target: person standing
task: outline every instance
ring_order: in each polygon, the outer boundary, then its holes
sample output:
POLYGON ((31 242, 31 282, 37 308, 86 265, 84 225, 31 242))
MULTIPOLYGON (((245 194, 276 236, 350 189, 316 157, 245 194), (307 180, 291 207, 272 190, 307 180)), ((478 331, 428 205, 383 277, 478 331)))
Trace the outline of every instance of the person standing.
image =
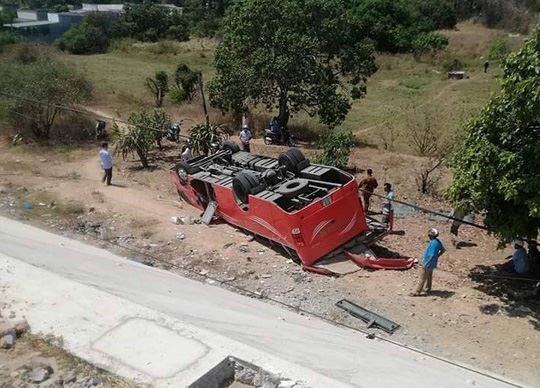
POLYGON ((181 155, 182 161, 187 163, 188 161, 192 159, 192 153, 190 147, 190 143, 188 142, 183 146, 181 155))
POLYGON ((102 179, 102 182, 107 184, 107 186, 111 185, 112 176, 113 160, 112 156, 108 148, 108 143, 105 142, 101 144, 101 148, 99 152, 102 167, 104 171, 104 175, 102 179))
POLYGON ((393 198, 393 194, 392 185, 388 182, 383 185, 383 187, 385 194, 385 201, 382 212, 383 216, 383 222, 387 224, 391 223, 391 221, 393 217, 393 208, 392 204, 393 198))
POLYGON ((445 252, 445 249, 441 242, 438 238, 439 234, 436 228, 429 229, 428 236, 430 240, 421 262, 422 269, 421 276, 418 286, 415 292, 410 295, 413 296, 420 296, 425 286, 426 286, 425 290, 427 294, 431 291, 432 285, 433 271, 437 266, 439 257, 445 252))
POLYGON ((362 189, 362 194, 364 205, 364 209, 366 216, 369 211, 370 202, 370 198, 375 190, 378 186, 378 183, 376 179, 373 175, 373 171, 370 167, 367 170, 367 176, 359 182, 359 188, 362 189))
POLYGON ((487 73, 489 68, 489 61, 485 61, 484 66, 484 73, 487 73))
POLYGON ((250 141, 252 137, 251 131, 247 125, 243 125, 243 128, 239 135, 242 144, 243 150, 243 151, 250 152, 250 141))

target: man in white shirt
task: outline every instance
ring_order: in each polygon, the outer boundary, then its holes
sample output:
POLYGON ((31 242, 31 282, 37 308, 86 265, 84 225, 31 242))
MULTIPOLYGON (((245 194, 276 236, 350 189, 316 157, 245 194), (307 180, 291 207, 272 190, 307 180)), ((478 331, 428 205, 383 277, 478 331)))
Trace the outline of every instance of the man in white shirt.
POLYGON ((182 161, 187 163, 188 161, 192 159, 192 153, 189 144, 185 144, 182 150, 181 158, 182 156, 182 161))
POLYGON ((101 148, 99 152, 102 167, 104 171, 104 175, 102 179, 102 182, 107 184, 107 186, 111 185, 112 174, 113 162, 112 156, 108 149, 108 143, 105 142, 101 144, 101 148))
POLYGON ((242 130, 240 133, 240 139, 243 147, 243 151, 250 152, 250 141, 252 137, 251 132, 248 126, 244 125, 242 130))

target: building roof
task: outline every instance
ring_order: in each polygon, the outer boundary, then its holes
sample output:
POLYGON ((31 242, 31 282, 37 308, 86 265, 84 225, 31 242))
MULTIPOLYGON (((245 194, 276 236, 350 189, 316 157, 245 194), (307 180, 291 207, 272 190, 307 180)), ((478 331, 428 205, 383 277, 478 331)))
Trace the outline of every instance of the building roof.
POLYGON ((4 24, 4 27, 18 28, 31 27, 46 25, 55 24, 58 22, 46 20, 41 20, 43 21, 32 21, 20 22, 9 24, 4 24))

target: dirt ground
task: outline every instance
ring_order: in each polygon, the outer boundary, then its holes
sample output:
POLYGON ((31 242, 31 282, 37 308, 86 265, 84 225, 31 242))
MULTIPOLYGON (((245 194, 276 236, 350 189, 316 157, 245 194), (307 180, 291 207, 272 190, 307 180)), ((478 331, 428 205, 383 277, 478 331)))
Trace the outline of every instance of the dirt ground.
MULTIPOLYGON (((428 297, 413 298, 408 296, 417 283, 419 272, 416 267, 408 271, 361 271, 338 279, 304 272, 290 258, 227 224, 203 225, 172 225, 171 216, 200 216, 196 209, 177 201, 176 191, 168 176, 168 169, 178 156, 178 150, 173 148, 156 156, 153 169, 142 171, 133 161, 117 162, 113 178, 114 186, 105 187, 100 183, 101 174, 96 149, 92 147, 54 150, 31 146, 10 147, 0 144, 0 213, 117 251, 133 259, 191 276, 195 273, 211 278, 204 281, 218 286, 220 282, 249 290, 257 294, 356 328, 364 328, 364 324, 335 307, 336 301, 346 298, 399 323, 402 327, 391 336, 381 331, 380 335, 451 360, 481 368, 532 385, 540 386, 540 304, 529 296, 534 283, 493 279, 496 269, 512 251, 508 249, 498 250, 496 241, 480 230, 465 226, 459 231, 465 245, 459 250, 450 244, 448 223, 420 214, 397 220, 396 228, 400 233, 389 236, 380 244, 390 251, 405 256, 420 257, 426 244, 426 232, 430 226, 440 228, 442 240, 448 250, 434 276, 434 292, 428 297), (122 251, 118 246, 130 247, 122 251)), ((356 149, 353 158, 360 170, 371 166, 382 180, 395 182, 396 197, 443 210, 446 206, 435 200, 417 199, 413 177, 415 160, 369 148, 356 149)), ((276 153, 280 150, 255 143, 253 152, 276 153)))
POLYGON ((17 340, 15 346, 8 350, 0 350, 0 388, 23 388, 38 387, 59 388, 63 387, 76 388, 96 387, 125 388, 130 388, 134 385, 95 367, 61 350, 61 344, 55 345, 49 341, 27 334, 17 340), (33 369, 45 367, 52 371, 50 377, 40 384, 32 383, 29 377, 33 369))

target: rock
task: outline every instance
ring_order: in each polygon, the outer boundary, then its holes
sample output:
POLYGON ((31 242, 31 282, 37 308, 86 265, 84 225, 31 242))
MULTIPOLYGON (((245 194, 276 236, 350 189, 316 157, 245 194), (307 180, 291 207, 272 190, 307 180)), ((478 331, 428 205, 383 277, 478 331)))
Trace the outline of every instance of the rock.
POLYGON ((171 222, 176 225, 178 225, 182 223, 182 219, 180 217, 174 216, 172 217, 171 218, 171 222))
POLYGON ((273 276, 270 274, 262 274, 261 277, 267 279, 267 278, 271 278, 273 276))
POLYGON ((0 348, 3 349, 8 349, 12 348, 15 344, 15 335, 13 334, 8 334, 0 338, 0 348))
POLYGON ((209 272, 208 270, 204 269, 200 271, 199 274, 203 276, 207 275, 209 272))
POLYGON ((230 282, 236 280, 236 277, 234 276, 229 277, 225 278, 225 281, 230 282))
POLYGON ((249 248, 247 246, 243 245, 242 244, 239 248, 239 251, 243 253, 247 253, 249 252, 249 248))
POLYGON ((15 322, 14 327, 15 331, 17 336, 20 336, 25 333, 29 331, 30 331, 30 326, 26 320, 23 320, 15 322))
POLYGON ((252 235, 247 235, 246 238, 247 241, 250 242, 254 240, 254 236, 252 235))
POLYGON ((47 162, 47 159, 43 158, 39 160, 39 161, 43 163, 47 162))
POLYGON ((28 376, 30 382, 35 383, 40 383, 45 381, 49 378, 52 373, 52 369, 49 365, 49 368, 43 367, 37 367, 32 370, 28 376))
POLYGON ((85 383, 86 387, 91 387, 101 385, 103 384, 103 380, 100 378, 94 377, 90 377, 92 378, 88 378, 85 383))
POLYGON ((0 323, 0 337, 10 334, 16 335, 16 331, 15 326, 13 322, 4 322, 0 323))
POLYGON ((71 372, 66 375, 66 376, 63 380, 63 384, 69 384, 73 383, 77 381, 77 376, 73 373, 71 372))
POLYGON ((410 314, 411 317, 414 317, 415 315, 414 311, 413 313, 412 311, 410 314))
POLYGON ((185 235, 182 233, 177 233, 176 238, 179 240, 183 240, 185 239, 185 235))

